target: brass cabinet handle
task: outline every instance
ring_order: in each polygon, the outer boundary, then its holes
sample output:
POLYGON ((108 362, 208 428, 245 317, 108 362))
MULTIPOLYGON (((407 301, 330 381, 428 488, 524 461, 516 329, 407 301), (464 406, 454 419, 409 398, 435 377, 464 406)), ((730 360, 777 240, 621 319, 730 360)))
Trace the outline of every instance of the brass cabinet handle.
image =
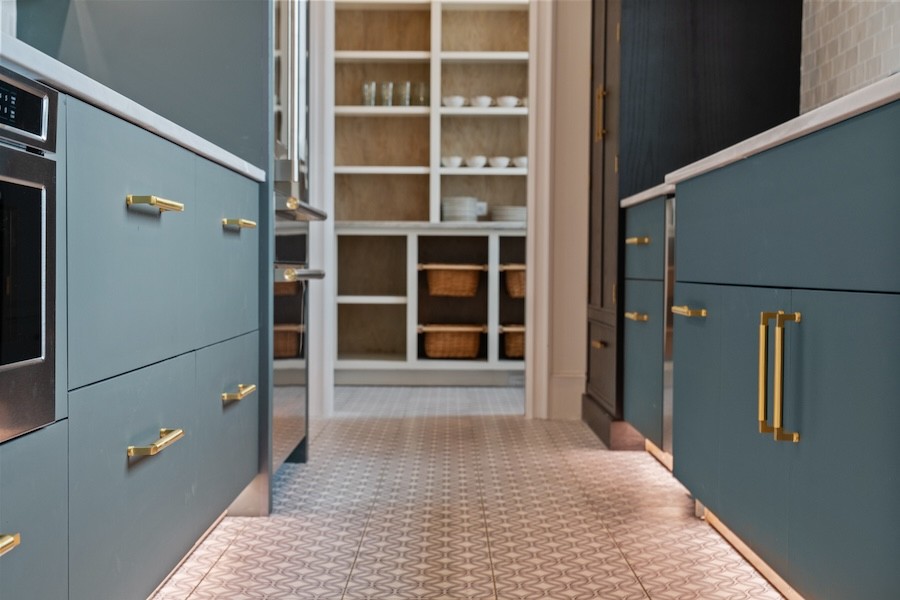
POLYGON ((0 534, 0 556, 2 556, 14 549, 21 543, 21 538, 19 532, 14 534, 0 534))
POLYGON ((605 115, 604 114, 604 99, 607 93, 602 87, 598 87, 596 92, 595 115, 595 119, 596 123, 595 128, 595 141, 600 142, 606 133, 604 126, 605 115))
POLYGON ((147 446, 128 446, 127 453, 128 457, 141 456, 153 456, 183 437, 185 433, 183 429, 160 429, 159 438, 156 442, 147 446))
POLYGON ((759 433, 769 434, 774 432, 774 428, 768 424, 767 408, 768 366, 768 322, 776 317, 778 313, 770 312, 763 312, 760 314, 759 337, 758 368, 758 419, 759 433))
POLYGON ((256 392, 257 388, 256 384, 245 385, 243 384, 238 384, 238 389, 237 393, 221 393, 221 399, 223 403, 227 403, 241 400, 253 393, 256 392))
POLYGON ((796 432, 788 432, 783 429, 783 386, 784 378, 783 374, 784 364, 784 322, 793 322, 798 323, 802 320, 799 312, 785 314, 780 310, 776 317, 775 364, 774 399, 774 413, 773 417, 774 439, 778 441, 790 441, 796 443, 800 441, 800 434, 796 432))
POLYGON ((789 322, 799 323, 801 319, 801 313, 786 313, 782 310, 777 312, 760 312, 758 396, 758 417, 760 433, 772 433, 775 441, 790 441, 796 443, 800 441, 800 433, 785 431, 783 427, 784 337, 784 323, 789 322), (775 379, 773 388, 774 400, 773 426, 768 424, 767 411, 768 329, 768 322, 774 318, 776 324, 775 335, 775 359, 774 371, 775 379))
POLYGON ((650 245, 652 239, 648 236, 642 236, 638 237, 630 237, 625 239, 625 245, 650 245))
POLYGON ((688 306, 672 306, 670 311, 674 314, 690 318, 698 317, 701 318, 705 318, 709 315, 705 308, 696 309, 692 309, 688 306))
POLYGON ((590 344, 592 348, 597 349, 602 349, 608 347, 608 343, 604 341, 596 340, 592 340, 590 344))
POLYGON ((236 227, 241 229, 246 228, 256 228, 258 224, 254 221, 245 219, 232 219, 222 218, 222 227, 236 227))
POLYGON ((625 312, 624 315, 625 318, 634 321, 641 322, 645 322, 649 321, 649 315, 645 313, 633 312, 625 312))
POLYGON ((126 205, 129 206, 140 204, 147 205, 158 208, 161 213, 166 211, 183 212, 185 208, 185 204, 153 196, 126 195, 126 205))

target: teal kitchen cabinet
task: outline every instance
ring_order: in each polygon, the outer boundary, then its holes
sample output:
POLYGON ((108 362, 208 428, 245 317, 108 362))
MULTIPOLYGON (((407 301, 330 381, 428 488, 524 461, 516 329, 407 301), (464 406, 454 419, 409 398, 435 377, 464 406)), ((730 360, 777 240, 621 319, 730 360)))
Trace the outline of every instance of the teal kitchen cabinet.
POLYGON ((256 474, 258 466, 258 444, 257 440, 259 407, 258 402, 258 334, 255 332, 202 349, 197 352, 197 407, 199 411, 198 430, 198 459, 201 469, 198 475, 198 488, 202 497, 200 505, 204 520, 210 523, 221 514, 256 474))
POLYGON ((900 103, 893 103, 678 184, 677 282, 675 293, 675 408, 674 473, 694 495, 804 598, 895 598, 900 581, 895 558, 900 555, 900 439, 896 434, 900 418, 900 277, 898 237, 900 173, 895 164, 900 152, 900 103))
POLYGON ((200 518, 199 470, 211 467, 199 464, 199 414, 196 401, 196 360, 194 352, 70 392, 69 486, 70 507, 69 552, 70 600, 105 598, 147 598, 211 524, 200 518))
POLYGON ((664 297, 664 285, 662 281, 626 280, 624 293, 623 354, 623 410, 625 419, 660 449, 663 445, 663 357, 665 330, 664 297))
POLYGON ((0 597, 12 599, 62 600, 68 597, 68 522, 66 453, 68 440, 68 423, 64 420, 0 445, 0 477, 3 483, 0 491, 0 597))
POLYGON ((259 184, 208 161, 198 159, 196 191, 197 213, 196 229, 191 254, 196 270, 199 329, 199 347, 204 346, 258 329, 259 313, 258 307, 259 231, 256 227, 259 210, 259 184))
POLYGON ((195 166, 194 155, 148 132, 70 97, 68 101, 68 251, 69 390, 195 349, 197 334, 197 283, 194 269, 195 221, 199 209, 195 200, 195 166), (158 207, 126 203, 127 197, 159 197, 170 202, 158 207))
POLYGON ((674 198, 660 196, 628 207, 624 210, 625 234, 623 250, 625 279, 622 306, 622 389, 624 418, 648 440, 665 453, 671 453, 671 314, 667 309, 672 303, 671 293, 673 272, 669 267, 672 256, 672 237, 674 233, 674 198))

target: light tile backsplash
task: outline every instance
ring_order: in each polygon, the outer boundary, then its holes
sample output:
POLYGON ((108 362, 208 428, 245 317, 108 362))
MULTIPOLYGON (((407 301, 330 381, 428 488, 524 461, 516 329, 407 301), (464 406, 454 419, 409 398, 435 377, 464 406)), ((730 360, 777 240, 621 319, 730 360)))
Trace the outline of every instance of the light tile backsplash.
POLYGON ((803 0, 803 20, 801 70, 801 114, 900 70, 900 0, 861 1, 857 0, 803 0))

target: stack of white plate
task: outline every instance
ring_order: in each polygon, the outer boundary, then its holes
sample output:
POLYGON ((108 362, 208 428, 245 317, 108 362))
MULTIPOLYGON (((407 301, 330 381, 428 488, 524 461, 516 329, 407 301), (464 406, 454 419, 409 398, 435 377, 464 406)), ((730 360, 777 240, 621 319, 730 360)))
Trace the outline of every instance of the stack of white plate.
POLYGON ((505 221, 524 222, 526 219, 526 207, 522 206, 497 206, 491 208, 492 219, 495 221, 505 221))
POLYGON ((472 222, 477 221, 478 198, 474 197, 469 197, 462 196, 458 197, 447 197, 443 198, 441 203, 442 221, 457 221, 472 222))

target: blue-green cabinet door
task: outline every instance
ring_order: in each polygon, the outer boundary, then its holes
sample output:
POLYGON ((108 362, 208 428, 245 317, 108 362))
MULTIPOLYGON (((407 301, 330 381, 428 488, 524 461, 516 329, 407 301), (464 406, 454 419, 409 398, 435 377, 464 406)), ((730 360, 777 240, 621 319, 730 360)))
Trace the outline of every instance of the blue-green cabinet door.
POLYGON ((201 496, 200 505, 204 521, 212 522, 249 483, 258 470, 258 420, 260 391, 250 386, 259 386, 258 369, 258 334, 254 332, 197 351, 198 408, 199 412, 198 436, 198 486, 201 496))
POLYGON ((691 316, 675 315, 673 321, 673 430, 672 437, 674 466, 673 473, 691 492, 694 497, 710 508, 718 507, 719 445, 718 431, 720 406, 721 366, 722 290, 720 286, 676 283, 673 306, 696 312, 691 316), (706 311, 705 317, 698 313, 702 310, 706 311))
POLYGON ((70 491, 70 600, 147 598, 211 524, 198 518, 197 454, 199 450, 196 397, 196 354, 190 353, 69 393, 70 416, 69 463, 70 491), (150 456, 128 456, 128 447, 149 447, 163 439, 161 430, 183 430, 184 436, 150 456))
POLYGON ((204 159, 197 159, 197 185, 196 189, 197 217, 197 231, 192 254, 198 287, 199 311, 199 343, 201 347, 257 329, 259 325, 258 302, 259 262, 259 230, 250 226, 258 221, 259 184, 204 159), (223 219, 230 220, 230 224, 223 224, 223 219))
POLYGON ((786 420, 800 432, 800 441, 793 448, 789 491, 790 541, 791 583, 804 597, 830 599, 857 598, 883 599, 897 598, 900 586, 900 434, 900 295, 810 291, 793 291, 792 309, 801 313, 801 323, 788 331, 791 367, 786 370, 786 420), (801 399, 798 405, 791 404, 794 398, 801 399))
POLYGON ((659 198, 628 208, 625 212, 625 277, 632 279, 663 279, 665 273, 666 211, 665 198, 659 198))
POLYGON ((19 545, 0 557, 0 598, 7 600, 65 600, 68 596, 68 522, 66 453, 67 449, 67 421, 60 421, 45 428, 0 445, 0 534, 19 535, 19 545))
MULTIPOLYGON (((790 311, 791 299, 789 290, 733 286, 722 286, 720 311, 721 325, 720 366, 722 377, 718 401, 719 415, 715 435, 719 436, 719 506, 709 506, 716 515, 771 566, 781 573, 788 573, 788 516, 786 491, 789 479, 789 463, 793 451, 792 444, 775 441, 772 433, 759 433, 760 316, 762 312, 790 311)), ((775 352, 775 322, 769 322, 766 368, 768 422, 772 423, 775 352)), ((790 416, 796 408, 796 400, 789 399, 785 406, 785 414, 790 416)), ((787 323, 786 345, 791 343, 792 323, 787 323)), ((792 419, 787 419, 786 428, 796 426, 792 419)), ((793 367, 788 357, 785 361, 785 370, 793 367)))
POLYGON ((659 447, 662 448, 663 414, 663 359, 665 324, 662 317, 664 306, 664 283, 660 281, 626 280, 623 304, 625 313, 623 337, 623 406, 624 418, 643 435, 659 447))
POLYGON ((193 269, 194 229, 197 207, 194 198, 194 155, 148 132, 71 98, 68 103, 68 195, 68 268, 69 390, 156 362, 196 348, 196 275, 193 269), (148 206, 126 206, 126 196, 155 196, 185 205, 183 212, 161 210, 148 206))

